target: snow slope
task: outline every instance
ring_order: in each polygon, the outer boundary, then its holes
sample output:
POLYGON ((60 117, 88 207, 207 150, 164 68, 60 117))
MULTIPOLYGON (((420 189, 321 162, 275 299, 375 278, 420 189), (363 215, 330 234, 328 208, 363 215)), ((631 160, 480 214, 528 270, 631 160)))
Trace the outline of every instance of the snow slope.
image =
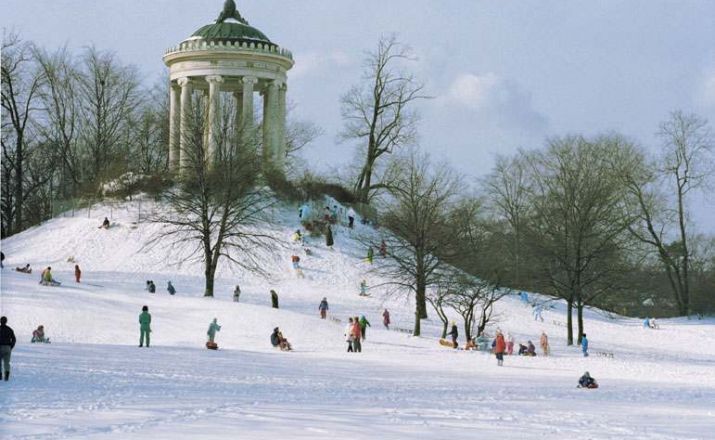
POLYGON ((395 327, 410 328, 413 306, 406 298, 385 298, 379 288, 371 289, 371 297, 358 297, 360 279, 379 285, 363 260, 365 249, 354 239, 357 234, 379 234, 360 224, 354 232, 338 226, 335 250, 325 249, 320 239, 308 240, 313 256, 300 255, 306 278, 297 278, 290 265, 290 254, 301 251, 288 241, 297 224, 296 206, 284 206, 274 212, 275 221, 260 228, 280 238, 285 247, 266 257, 269 280, 220 266, 215 298, 203 298, 202 266, 199 262, 178 263, 190 249, 162 243, 146 246, 161 226, 140 222, 137 203, 111 210, 114 226, 109 230, 97 229, 109 207, 95 207, 95 217, 58 218, 1 242, 6 257, 0 306, 20 340, 13 354, 13 380, 0 384, 0 439, 58 438, 285 438, 330 439, 339 437, 395 439, 415 437, 441 439, 495 438, 690 439, 712 438, 715 413, 715 321, 662 320, 660 330, 645 330, 637 319, 610 318, 596 310, 586 312, 586 326, 593 356, 583 359, 578 348, 565 346, 563 304, 551 301, 543 323, 534 321, 529 307, 510 297, 497 306, 498 326, 514 334, 517 341, 537 340, 542 329, 549 334, 553 349, 552 357, 508 357, 501 368, 486 354, 445 349, 436 343, 440 323, 426 321, 421 339, 381 328, 381 310, 389 307, 395 327), (364 315, 372 322, 361 354, 345 353, 344 326, 347 315, 364 315), (38 274, 26 275, 9 270, 29 262, 37 272, 49 264, 63 285, 54 289, 37 285, 38 274), (138 312, 145 303, 153 315, 152 349, 138 349, 138 312), (269 346, 269 333, 279 325, 296 349, 283 354, 269 346), (208 323, 216 316, 221 326, 218 353, 203 349, 208 323), (575 389, 576 379, 587 369, 602 385, 596 392, 575 389), (49 345, 29 345, 31 331, 41 322, 54 342, 49 345), (316 307, 324 295, 330 302, 330 316, 343 321, 319 320, 316 307), (74 284, 72 256, 83 269, 83 283, 74 284), (269 288, 278 291, 281 309, 270 309, 269 288), (158 292, 153 296, 143 290, 146 279, 154 279, 158 292), (242 285, 241 303, 230 302, 235 283, 242 285), (179 292, 171 298, 165 291, 166 280, 171 280, 179 292), (614 358, 598 356, 597 352, 612 353, 614 358))

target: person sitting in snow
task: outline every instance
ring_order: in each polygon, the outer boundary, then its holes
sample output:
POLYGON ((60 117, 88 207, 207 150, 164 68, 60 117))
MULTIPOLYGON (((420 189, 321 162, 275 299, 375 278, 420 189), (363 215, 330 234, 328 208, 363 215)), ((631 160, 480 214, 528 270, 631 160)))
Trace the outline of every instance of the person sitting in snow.
POLYGON ((519 356, 526 355, 528 347, 526 345, 519 343, 519 347, 518 354, 519 356))
POLYGON ((39 325, 37 329, 33 331, 31 342, 32 343, 50 343, 50 339, 45 337, 44 329, 44 325, 39 325))
POLYGON ((210 324, 208 328, 207 334, 208 336, 208 341, 210 344, 214 344, 214 341, 216 333, 217 332, 221 330, 221 326, 217 324, 217 318, 214 318, 212 322, 210 324))
POLYGON ((283 336, 278 327, 276 327, 270 337, 271 343, 273 347, 277 347, 284 351, 288 351, 292 350, 290 343, 283 336))
POLYGON ((24 267, 16 267, 16 271, 18 272, 30 274, 32 273, 32 270, 29 263, 24 267))
POLYGON ((176 291, 174 287, 171 282, 172 281, 168 281, 167 290, 170 295, 175 295, 176 291))
POLYGON ((593 389, 598 388, 598 385, 596 381, 593 377, 592 378, 587 370, 584 374, 579 380, 578 388, 586 388, 593 389))
POLYGON ((146 290, 150 293, 155 293, 156 289, 156 287, 153 281, 151 280, 147 280, 146 282, 146 286, 145 290, 146 290))
POLYGON ((99 228, 109 229, 110 227, 110 222, 106 216, 103 221, 102 224, 99 228))
POLYGON ((42 273, 41 275, 41 279, 40 284, 48 286, 59 286, 61 283, 54 280, 51 271, 51 267, 48 266, 42 273))

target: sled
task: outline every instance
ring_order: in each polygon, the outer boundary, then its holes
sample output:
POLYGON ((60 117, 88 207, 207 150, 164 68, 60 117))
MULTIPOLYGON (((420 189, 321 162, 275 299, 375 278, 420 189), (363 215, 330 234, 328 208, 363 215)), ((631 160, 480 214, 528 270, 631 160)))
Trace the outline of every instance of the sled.
POLYGON ((218 347, 217 343, 208 341, 206 344, 206 348, 212 350, 217 350, 218 348, 218 347))
POLYGON ((450 348, 455 348, 453 342, 449 340, 443 339, 439 339, 439 344, 450 348))

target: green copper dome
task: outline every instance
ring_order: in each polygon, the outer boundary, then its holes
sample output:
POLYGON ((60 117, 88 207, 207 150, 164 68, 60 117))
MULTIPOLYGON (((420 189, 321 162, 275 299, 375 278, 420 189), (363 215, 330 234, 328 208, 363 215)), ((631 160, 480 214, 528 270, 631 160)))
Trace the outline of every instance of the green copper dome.
POLYGON ((189 40, 195 40, 200 39, 208 41, 212 41, 235 42, 233 41, 246 42, 267 43, 274 45, 261 31, 247 24, 232 22, 216 22, 202 27, 192 34, 189 40))

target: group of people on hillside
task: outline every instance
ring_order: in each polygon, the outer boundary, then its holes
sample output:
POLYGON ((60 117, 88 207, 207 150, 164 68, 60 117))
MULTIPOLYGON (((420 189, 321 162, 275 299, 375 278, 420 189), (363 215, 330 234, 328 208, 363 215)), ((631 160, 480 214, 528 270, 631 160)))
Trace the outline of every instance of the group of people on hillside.
MULTIPOLYGON (((156 291, 156 286, 153 280, 147 280, 145 290, 149 292, 150 293, 155 293, 156 291)), ((176 294, 176 290, 171 281, 167 281, 167 291, 170 295, 174 295, 176 294)))
POLYGON ((345 330, 345 336, 348 347, 347 348, 347 352, 362 352, 362 343, 366 338, 366 328, 371 326, 369 322, 363 314, 362 316, 349 317, 345 330))

